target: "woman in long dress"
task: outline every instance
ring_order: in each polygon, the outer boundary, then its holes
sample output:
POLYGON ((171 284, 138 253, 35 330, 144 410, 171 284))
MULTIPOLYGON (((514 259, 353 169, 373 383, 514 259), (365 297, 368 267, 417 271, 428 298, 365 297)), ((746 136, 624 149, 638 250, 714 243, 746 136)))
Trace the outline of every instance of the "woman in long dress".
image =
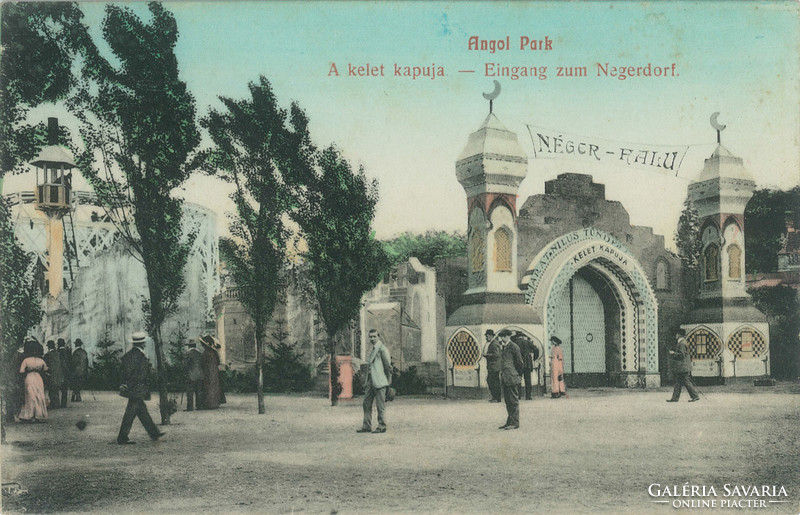
POLYGON ((552 398, 558 398, 564 396, 566 393, 566 389, 564 379, 564 360, 562 350, 560 346, 562 342, 557 336, 551 336, 551 394, 552 398))
POLYGON ((25 357, 20 366, 19 373, 24 375, 24 404, 18 416, 18 421, 31 422, 45 421, 48 417, 43 379, 42 374, 48 371, 47 365, 42 358, 43 350, 41 344, 34 340, 29 340, 25 345, 25 357))
POLYGON ((202 409, 216 409, 220 407, 221 395, 219 376, 219 366, 220 362, 219 355, 214 347, 216 343, 211 335, 206 335, 199 339, 204 349, 203 356, 203 369, 204 373, 203 388, 204 397, 202 409))

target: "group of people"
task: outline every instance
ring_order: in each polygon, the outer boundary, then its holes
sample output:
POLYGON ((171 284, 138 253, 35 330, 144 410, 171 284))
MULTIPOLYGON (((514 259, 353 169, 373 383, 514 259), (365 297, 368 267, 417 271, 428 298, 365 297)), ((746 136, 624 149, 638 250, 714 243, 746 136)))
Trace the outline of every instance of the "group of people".
MULTIPOLYGON (((519 400, 522 391, 521 382, 524 377, 526 400, 532 400, 531 373, 539 356, 539 350, 527 336, 519 332, 515 333, 507 329, 501 330, 496 337, 494 331, 490 329, 484 334, 487 342, 485 356, 487 363, 487 381, 491 397, 489 402, 501 402, 501 395, 505 400, 508 415, 505 423, 499 429, 519 429, 519 400)), ((689 402, 695 402, 701 399, 691 376, 691 358, 683 329, 677 329, 675 345, 669 351, 672 369, 676 381, 672 397, 666 402, 678 402, 683 386, 691 396, 689 402)), ((551 346, 550 359, 551 397, 555 399, 566 397, 566 387, 564 377, 564 359, 561 347, 562 341, 556 335, 550 337, 551 346)))
POLYGON ((57 345, 52 339, 47 342, 47 353, 36 338, 28 338, 18 353, 13 366, 18 378, 8 400, 9 405, 7 414, 13 416, 15 420, 22 422, 38 422, 48 420, 48 409, 52 410, 66 407, 70 387, 72 391, 71 402, 81 402, 81 391, 88 376, 89 363, 87 354, 80 339, 75 340, 75 351, 70 351, 64 339, 59 337, 57 345))
MULTIPOLYGON (((525 400, 532 400, 533 387, 531 374, 537 368, 536 364, 539 358, 540 351, 530 338, 520 332, 515 333, 508 330, 510 341, 516 345, 520 352, 522 361, 522 367, 518 374, 518 396, 522 398, 522 386, 519 381, 524 381, 525 393, 525 400)), ((487 381, 490 394, 490 402, 501 403, 503 382, 501 378, 503 341, 499 335, 495 337, 494 330, 486 330, 485 336, 487 343, 485 355, 487 365, 487 381)), ((506 370, 507 380, 511 370, 506 370)))
MULTIPOLYGON (((58 339, 58 349, 52 340, 47 342, 48 354, 44 354, 42 345, 33 337, 25 343, 19 357, 20 391, 24 399, 15 418, 20 421, 47 421, 47 410, 67 406, 67 385, 72 385, 72 402, 81 402, 81 389, 88 372, 88 357, 79 338, 75 341, 76 351, 70 352, 63 339, 58 339), (45 392, 46 388, 49 396, 49 405, 45 392)), ((491 330, 486 331, 487 350, 484 355, 487 361, 487 380, 491 396, 490 402, 506 401, 507 420, 499 429, 519 429, 519 401, 522 390, 521 383, 524 379, 526 400, 532 399, 531 373, 539 357, 539 349, 526 335, 503 328, 497 335, 491 330)), ((153 421, 144 402, 150 398, 149 385, 150 363, 143 350, 147 336, 143 331, 132 334, 132 348, 122 358, 122 383, 119 394, 128 399, 117 439, 118 444, 133 444, 128 438, 134 419, 138 417, 152 439, 157 440, 164 435, 153 421)), ((219 344, 213 336, 205 335, 188 344, 189 350, 186 357, 187 371, 187 411, 198 409, 216 409, 225 399, 219 376, 219 344), (202 353, 197 347, 198 341, 202 347, 202 353)), ((392 375, 391 356, 378 331, 372 328, 369 332, 369 340, 372 345, 364 379, 363 421, 358 433, 385 433, 387 429, 386 418, 386 401, 392 375), (372 405, 377 404, 377 427, 372 427, 372 405)), ((684 330, 679 329, 676 335, 676 345, 669 351, 676 380, 672 398, 667 402, 677 402, 684 385, 690 395, 690 403, 700 399, 691 376, 691 362, 684 330)), ((554 399, 566 395, 561 340, 556 336, 551 336, 551 394, 554 399)))
MULTIPOLYGON (((145 332, 135 332, 131 338, 132 347, 122 358, 122 382, 119 393, 128 400, 117 438, 117 444, 124 445, 136 443, 128 438, 134 420, 138 418, 154 442, 166 434, 159 430, 149 413, 144 401, 150 399, 149 383, 150 363, 144 352, 147 336, 145 332)), ((186 356, 187 376, 186 384, 187 406, 186 411, 197 409, 215 409, 226 401, 219 375, 220 358, 218 352, 221 346, 213 336, 205 335, 187 343, 188 351, 186 356), (197 347, 197 341, 202 345, 203 353, 197 347)))
POLYGON ((185 411, 209 409, 216 409, 226 401, 219 373, 220 358, 218 350, 222 347, 213 336, 205 335, 197 339, 203 350, 199 350, 195 341, 191 341, 187 344, 189 349, 186 357, 187 377, 186 388, 187 406, 185 411))

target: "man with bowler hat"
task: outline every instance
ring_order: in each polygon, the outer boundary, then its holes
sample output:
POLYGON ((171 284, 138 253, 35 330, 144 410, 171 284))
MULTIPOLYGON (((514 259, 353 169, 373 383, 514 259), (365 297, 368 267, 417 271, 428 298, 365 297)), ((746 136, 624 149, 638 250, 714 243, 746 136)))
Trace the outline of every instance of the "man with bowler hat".
POLYGON ((484 355, 487 365, 487 384, 491 397, 489 402, 497 403, 501 402, 500 368, 501 354, 501 349, 500 344, 493 330, 489 329, 485 332, 485 339, 487 343, 486 352, 484 355))
POLYGON ((82 402, 81 391, 88 375, 89 362, 87 352, 82 348, 83 342, 79 338, 74 341, 76 349, 72 352, 70 372, 72 389, 71 402, 82 402))
POLYGON ((498 334, 501 344, 501 369, 500 376, 502 387, 502 394, 504 398, 508 415, 505 424, 498 428, 503 429, 510 430, 519 428, 519 393, 520 377, 523 371, 523 360, 518 346, 511 341, 511 331, 504 329, 498 334))
POLYGON ((700 399, 699 395, 691 375, 692 365, 692 360, 685 337, 687 332, 683 329, 679 328, 676 333, 676 342, 673 348, 668 351, 669 353, 675 379, 675 383, 672 397, 666 402, 678 402, 683 387, 685 387, 690 396, 689 402, 695 402, 700 399))
POLYGON ((117 444, 129 444, 136 443, 129 440, 128 436, 134 420, 137 416, 152 440, 156 441, 165 434, 157 428, 148 411, 144 401, 150 397, 148 386, 148 379, 150 371, 150 364, 144 352, 144 347, 147 335, 143 332, 137 332, 132 335, 132 348, 121 358, 123 383, 120 387, 120 395, 127 397, 128 401, 117 439, 117 444))
POLYGON ((48 368, 49 374, 45 381, 50 401, 49 410, 54 410, 60 408, 60 393, 62 385, 64 381, 64 372, 60 355, 56 349, 56 343, 52 340, 48 340, 46 344, 48 351, 43 358, 48 368))

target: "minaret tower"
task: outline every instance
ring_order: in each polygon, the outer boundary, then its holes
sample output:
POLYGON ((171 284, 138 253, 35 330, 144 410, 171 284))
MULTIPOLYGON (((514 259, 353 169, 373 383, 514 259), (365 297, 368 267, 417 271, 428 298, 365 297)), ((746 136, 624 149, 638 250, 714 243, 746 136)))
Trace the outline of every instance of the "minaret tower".
POLYGON ((755 185, 752 175, 744 166, 741 158, 735 156, 721 145, 721 133, 726 127, 717 123, 718 112, 711 115, 711 123, 717 132, 717 147, 711 156, 705 160, 703 171, 688 187, 688 197, 699 215, 702 247, 699 263, 700 271, 699 295, 697 305, 690 315, 688 324, 684 326, 693 356, 696 376, 713 375, 723 378, 732 377, 769 375, 769 352, 768 329, 765 316, 755 307, 746 291, 745 274, 745 253, 744 210, 753 193, 755 185))
MULTIPOLYGON (((527 157, 520 144, 516 134, 505 128, 492 111, 492 102, 498 94, 490 95, 490 112, 476 132, 471 134, 456 163, 456 176, 467 194, 468 236, 468 294, 485 292, 504 293, 519 293, 517 270, 517 211, 516 202, 518 187, 527 174, 527 157)), ((495 91, 499 93, 499 84, 495 91)))
POLYGON ((517 259, 518 235, 516 199, 519 185, 526 175, 528 158, 521 146, 515 133, 506 129, 493 112, 493 102, 500 92, 500 85, 496 80, 494 92, 483 95, 489 102, 489 112, 477 131, 469 135, 467 143, 456 161, 456 177, 466 192, 467 206, 468 253, 467 260, 468 288, 462 298, 463 304, 448 317, 445 330, 447 337, 446 349, 448 376, 448 384, 455 387, 485 387, 487 378, 485 367, 481 368, 482 358, 487 345, 486 331, 490 330, 497 334, 504 328, 536 337, 532 309, 525 302, 524 294, 518 284, 517 259))

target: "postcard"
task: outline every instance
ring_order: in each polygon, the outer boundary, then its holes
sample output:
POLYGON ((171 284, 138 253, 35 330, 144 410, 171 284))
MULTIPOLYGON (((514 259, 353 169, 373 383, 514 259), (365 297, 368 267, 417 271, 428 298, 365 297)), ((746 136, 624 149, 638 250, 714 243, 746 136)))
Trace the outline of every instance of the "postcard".
POLYGON ((2 505, 5 513, 796 513, 800 507, 798 459, 800 402, 800 237, 800 4, 793 1, 248 2, 23 2, 2 5, 3 193, 3 384, 2 505))

